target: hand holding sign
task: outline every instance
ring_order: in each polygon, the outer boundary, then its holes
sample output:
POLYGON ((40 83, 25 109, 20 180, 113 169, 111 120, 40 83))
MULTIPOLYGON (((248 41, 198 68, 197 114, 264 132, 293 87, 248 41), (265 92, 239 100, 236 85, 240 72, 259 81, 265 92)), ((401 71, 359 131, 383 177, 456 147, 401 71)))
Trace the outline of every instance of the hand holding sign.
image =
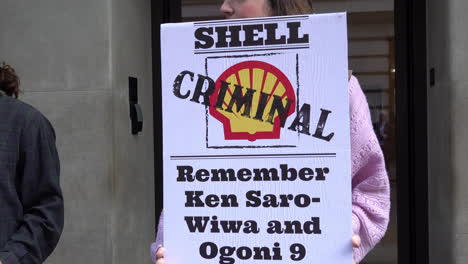
POLYGON ((359 235, 353 235, 352 239, 352 243, 354 248, 360 248, 361 244, 361 239, 359 235))
POLYGON ((159 248, 156 254, 156 262, 154 263, 159 264, 165 264, 164 253, 165 253, 165 249, 161 247, 162 248, 159 248))

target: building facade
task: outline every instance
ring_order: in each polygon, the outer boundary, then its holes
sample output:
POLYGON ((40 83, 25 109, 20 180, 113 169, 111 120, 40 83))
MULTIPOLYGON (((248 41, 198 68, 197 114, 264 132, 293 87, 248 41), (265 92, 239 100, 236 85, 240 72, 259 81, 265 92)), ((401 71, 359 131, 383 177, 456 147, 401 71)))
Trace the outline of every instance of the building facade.
MULTIPOLYGON (((62 163, 62 181, 66 210, 66 226, 58 247, 46 263, 149 263, 149 244, 153 241, 158 212, 162 207, 161 162, 161 141, 159 39, 159 24, 166 22, 219 19, 218 0, 105 0, 93 1, 49 0, 36 2, 0 0, 0 60, 13 65, 20 74, 23 91, 20 98, 39 109, 50 119, 56 130, 58 148, 62 163), (139 98, 143 114, 143 131, 133 136, 129 115, 129 77, 137 77, 139 98)), ((464 174, 468 169, 468 65, 467 33, 468 23, 464 16, 468 11, 468 0, 315 0, 316 13, 347 11, 349 19, 349 65, 361 82, 369 102, 373 122, 385 153, 392 187, 392 211, 389 229, 383 241, 363 262, 371 264, 398 263, 468 263, 468 192, 468 178, 464 174)))

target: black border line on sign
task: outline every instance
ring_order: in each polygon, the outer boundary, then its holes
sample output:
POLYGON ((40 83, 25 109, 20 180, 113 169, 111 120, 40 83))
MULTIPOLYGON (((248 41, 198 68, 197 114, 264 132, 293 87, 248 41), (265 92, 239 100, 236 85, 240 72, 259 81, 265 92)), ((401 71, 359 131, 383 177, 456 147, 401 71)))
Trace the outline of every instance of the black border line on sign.
POLYGON ((193 160, 214 159, 248 159, 271 158, 325 158, 336 157, 337 153, 293 153, 291 154, 257 154, 223 155, 178 155, 170 156, 171 160, 193 160))
POLYGON ((267 48, 262 48, 254 49, 250 48, 230 49, 217 49, 201 51, 194 51, 194 54, 198 55, 199 54, 205 54, 224 53, 244 52, 267 51, 272 50, 282 50, 301 49, 308 49, 311 47, 308 45, 302 45, 298 46, 277 48, 271 48, 273 47, 267 48))
POLYGON ((306 16, 294 16, 288 17, 282 16, 278 17, 260 18, 237 19, 225 20, 208 21, 198 22, 194 22, 194 26, 211 25, 219 25, 226 24, 230 25, 243 22, 254 22, 256 23, 264 21, 292 21, 297 20, 299 21, 304 20, 308 20, 310 16, 304 15, 306 16))

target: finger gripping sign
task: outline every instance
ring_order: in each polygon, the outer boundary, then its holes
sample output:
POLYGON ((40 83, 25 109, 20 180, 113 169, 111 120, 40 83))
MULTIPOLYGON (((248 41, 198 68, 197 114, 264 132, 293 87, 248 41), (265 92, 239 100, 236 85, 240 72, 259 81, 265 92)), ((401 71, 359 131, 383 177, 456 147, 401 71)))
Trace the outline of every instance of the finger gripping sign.
POLYGON ((346 15, 342 13, 168 24, 161 26, 162 68, 164 190, 164 246, 166 250, 165 261, 170 264, 195 263, 246 264, 269 263, 352 263, 351 226, 351 180, 346 15))

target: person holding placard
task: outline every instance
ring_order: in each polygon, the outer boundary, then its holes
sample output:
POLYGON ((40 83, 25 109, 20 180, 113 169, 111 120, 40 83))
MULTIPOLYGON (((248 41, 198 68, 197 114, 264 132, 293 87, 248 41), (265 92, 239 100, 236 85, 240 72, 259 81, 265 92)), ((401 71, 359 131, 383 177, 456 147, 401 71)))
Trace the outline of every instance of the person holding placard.
MULTIPOLYGON (((389 221, 390 201, 390 190, 388 177, 386 172, 383 154, 371 123, 368 104, 365 96, 356 78, 350 75, 349 88, 351 144, 352 172, 352 227, 353 235, 352 240, 354 260, 357 264, 378 243, 385 233, 389 221)), ((273 16, 308 14, 312 13, 312 0, 225 0, 220 9, 226 19, 264 17, 273 16)), ((160 218, 156 240, 151 246, 151 255, 154 262, 158 264, 164 264, 163 231, 164 216, 162 211, 160 218)))

